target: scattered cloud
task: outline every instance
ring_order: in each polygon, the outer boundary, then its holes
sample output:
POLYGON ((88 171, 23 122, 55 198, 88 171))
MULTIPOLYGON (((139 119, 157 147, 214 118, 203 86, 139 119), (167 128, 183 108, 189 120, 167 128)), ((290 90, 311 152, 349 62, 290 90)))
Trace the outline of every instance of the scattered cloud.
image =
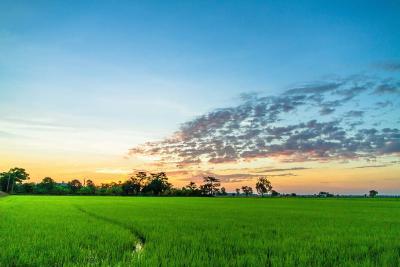
POLYGON ((369 165, 354 167, 354 169, 358 169, 371 168, 379 168, 386 167, 389 165, 383 164, 379 165, 369 165))
POLYGON ((364 115, 364 111, 360 111, 353 110, 349 111, 344 115, 347 117, 362 117, 364 115))
POLYGON ((290 168, 275 168, 259 170, 255 171, 258 173, 263 173, 274 172, 291 171, 304 170, 309 169, 311 168, 301 167, 294 167, 290 168))
POLYGON ((377 86, 375 89, 374 93, 382 95, 383 94, 399 94, 400 92, 400 82, 398 81, 385 81, 377 86))
POLYGON ((390 62, 388 62, 376 64, 377 67, 383 70, 387 71, 391 71, 395 72, 400 71, 400 62, 392 61, 390 62))
POLYGON ((380 108, 385 108, 389 106, 393 106, 393 103, 392 102, 387 100, 387 101, 382 102, 378 102, 377 101, 376 106, 380 108))
MULTIPOLYGON (((198 183, 202 183, 204 177, 209 176, 218 177, 222 183, 240 183, 250 181, 254 182, 255 179, 260 177, 264 175, 258 174, 254 174, 242 172, 233 172, 236 170, 230 170, 231 173, 226 174, 212 171, 208 170, 209 171, 177 171, 167 172, 168 176, 175 177, 176 180, 190 182, 191 181, 198 183), (181 178, 176 179, 176 176, 181 178)), ((269 177, 294 177, 298 175, 288 172, 287 173, 271 174, 266 175, 269 177)))
POLYGON ((222 174, 218 174, 214 172, 208 171, 199 171, 195 172, 189 172, 184 174, 188 176, 179 179, 179 180, 184 181, 193 181, 198 183, 202 182, 204 177, 209 176, 218 177, 222 183, 234 183, 246 181, 250 181, 257 177, 261 176, 259 175, 250 174, 244 173, 222 174))
POLYGON ((298 176, 296 174, 290 173, 282 173, 284 174, 279 174, 269 175, 269 177, 281 177, 294 176, 298 176))
POLYGON ((377 109, 371 109, 367 100, 373 97, 381 107, 378 111, 395 112, 387 109, 393 105, 399 106, 400 98, 392 98, 393 94, 399 91, 400 81, 393 79, 380 79, 363 76, 354 76, 330 81, 316 82, 290 88, 280 95, 268 96, 253 93, 240 96, 242 101, 238 106, 214 110, 185 123, 180 128, 172 137, 156 142, 151 142, 130 149, 130 155, 158 155, 168 161, 175 160, 180 168, 207 162, 214 164, 238 162, 261 158, 274 158, 284 162, 298 162, 313 161, 326 162, 332 160, 372 159, 384 155, 400 153, 400 131, 395 123, 386 123, 379 120, 379 116, 374 116, 377 109), (360 119, 368 117, 367 123, 360 119))

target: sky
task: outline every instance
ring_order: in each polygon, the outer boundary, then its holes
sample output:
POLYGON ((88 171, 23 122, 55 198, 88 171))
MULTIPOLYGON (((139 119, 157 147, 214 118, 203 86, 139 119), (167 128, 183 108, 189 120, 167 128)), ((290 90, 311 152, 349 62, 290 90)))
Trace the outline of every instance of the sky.
POLYGON ((373 188, 385 194, 400 194, 400 33, 400 1, 92 1, 4 1, 0 2, 0 172, 16 166, 26 168, 35 182, 48 175, 59 181, 75 178, 92 178, 96 183, 123 180, 137 170, 166 171, 174 185, 182 186, 191 181, 201 182, 203 175, 216 175, 229 192, 243 185, 253 186, 258 176, 268 176, 278 192, 316 193, 323 191, 350 194, 362 194, 373 188))

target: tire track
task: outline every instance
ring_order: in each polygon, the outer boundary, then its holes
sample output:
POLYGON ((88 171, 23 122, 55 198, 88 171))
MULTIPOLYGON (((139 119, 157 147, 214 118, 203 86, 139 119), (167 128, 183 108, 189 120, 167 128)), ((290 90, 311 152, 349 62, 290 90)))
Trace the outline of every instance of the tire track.
POLYGON ((112 224, 129 231, 130 233, 138 239, 138 242, 134 244, 133 249, 133 253, 138 253, 142 251, 144 247, 146 240, 144 235, 134 227, 127 225, 117 220, 116 220, 103 216, 97 214, 84 209, 77 205, 74 205, 76 209, 85 214, 93 218, 112 224))

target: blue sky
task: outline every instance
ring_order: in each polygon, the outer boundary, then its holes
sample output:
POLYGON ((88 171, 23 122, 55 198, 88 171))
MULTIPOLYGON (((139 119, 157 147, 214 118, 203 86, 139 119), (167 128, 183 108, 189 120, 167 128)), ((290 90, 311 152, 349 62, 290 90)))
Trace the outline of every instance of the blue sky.
MULTIPOLYGON (((359 74, 387 77, 398 77, 399 72, 383 70, 382 65, 398 63, 400 58, 400 18, 400 3, 396 1, 13 1, 2 0, 0 4, 0 122, 3 134, 0 144, 10 150, 23 154, 28 150, 34 155, 61 152, 89 154, 123 155, 130 147, 171 135, 182 124, 215 109, 241 104, 240 94, 254 92, 270 95, 278 95, 300 83, 359 74)), ((376 96, 365 96, 363 103, 373 103, 376 96)), ((399 126, 394 118, 391 127, 399 126)))
POLYGON ((123 97, 137 94, 138 98, 151 99, 158 97, 179 103, 192 112, 197 113, 219 105, 242 92, 253 91, 265 91, 275 93, 291 83, 317 79, 324 75, 335 75, 350 74, 366 71, 375 63, 400 58, 400 35, 396 34, 400 24, 398 17, 399 1, 351 1, 314 2, 252 1, 200 1, 159 1, 71 1, 1 1, 0 31, 2 55, 1 66, 2 94, 13 95, 17 87, 28 91, 26 84, 36 84, 44 91, 55 91, 85 97, 93 92, 109 95, 111 91, 117 91, 115 95, 123 97))

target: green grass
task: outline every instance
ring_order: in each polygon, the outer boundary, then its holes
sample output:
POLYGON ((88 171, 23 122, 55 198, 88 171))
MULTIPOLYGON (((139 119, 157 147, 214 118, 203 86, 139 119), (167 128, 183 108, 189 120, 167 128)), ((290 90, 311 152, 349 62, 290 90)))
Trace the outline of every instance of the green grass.
POLYGON ((220 198, 92 197, 10 196, 0 199, 0 266, 167 266, 400 266, 400 201, 395 199, 302 199, 220 198), (137 242, 144 242, 143 250, 134 253, 137 242))

